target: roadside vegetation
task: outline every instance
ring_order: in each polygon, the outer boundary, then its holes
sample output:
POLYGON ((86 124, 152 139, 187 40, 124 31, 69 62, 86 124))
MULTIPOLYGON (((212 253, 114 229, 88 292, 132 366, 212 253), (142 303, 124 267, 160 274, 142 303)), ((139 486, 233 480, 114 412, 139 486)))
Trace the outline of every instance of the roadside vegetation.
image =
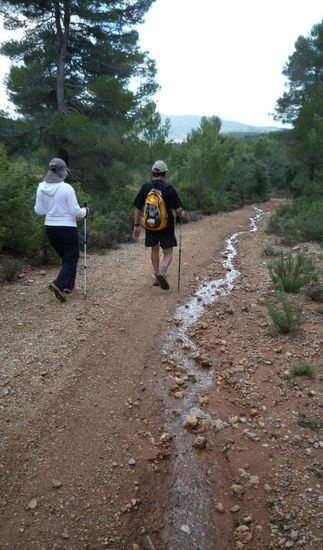
POLYGON ((303 319, 303 310, 304 294, 314 300, 319 301, 322 290, 321 284, 318 281, 320 274, 312 260, 305 251, 297 251, 295 254, 290 251, 286 253, 281 252, 279 258, 275 261, 271 261, 268 265, 268 270, 272 281, 275 294, 274 299, 267 299, 265 303, 270 317, 272 321, 272 326, 275 331, 279 333, 288 333, 300 325, 303 319), (300 296, 300 291, 304 291, 302 296, 300 296))
POLYGON ((153 99, 158 86, 154 61, 138 49, 138 35, 135 29, 151 6, 152 0, 136 1, 125 7, 123 2, 115 2, 107 7, 106 1, 58 4, 59 13, 57 19, 43 2, 21 2, 0 0, 0 9, 7 27, 24 28, 25 38, 3 42, 0 51, 14 62, 7 79, 7 92, 16 109, 16 117, 0 111, 0 254, 25 258, 34 265, 52 263, 55 259, 43 231, 43 219, 33 213, 36 188, 46 172, 49 160, 57 156, 64 159, 71 171, 69 182, 74 186, 80 203, 87 202, 92 210, 88 225, 88 248, 105 250, 131 239, 133 200, 142 183, 150 178, 150 168, 154 160, 161 158, 168 164, 170 181, 176 186, 190 220, 221 211, 228 211, 275 196, 286 198, 286 202, 269 221, 268 231, 275 233, 283 244, 311 240, 321 242, 323 217, 323 169, 321 152, 323 148, 323 91, 317 76, 323 23, 314 26, 308 38, 300 37, 283 71, 290 85, 288 91, 277 101, 276 118, 291 124, 294 129, 249 137, 225 136, 221 135, 221 121, 217 116, 201 118, 200 127, 191 132, 183 143, 172 143, 168 141, 169 121, 162 122, 153 99), (135 91, 129 90, 129 81, 135 75, 139 84, 135 91), (64 22, 62 27, 57 27, 58 21, 64 22))
POLYGON ((301 324, 303 317, 303 312, 301 304, 297 298, 288 296, 286 293, 283 292, 276 294, 275 299, 265 301, 269 315, 272 321, 272 327, 274 332, 281 333, 288 333, 290 332, 301 324))
POLYGON ((308 284, 317 281, 317 275, 313 261, 308 257, 304 251, 297 251, 296 255, 290 251, 285 254, 281 253, 278 261, 270 263, 268 267, 270 276, 275 287, 280 290, 287 292, 296 293, 303 287, 308 284))
POLYGON ((323 210, 322 189, 316 188, 314 195, 306 195, 297 198, 290 204, 279 207, 274 215, 270 218, 268 226, 268 231, 277 235, 281 238, 282 244, 291 245, 301 242, 305 242, 314 241, 323 244, 323 210))
POLYGON ((306 362, 301 362, 303 363, 298 363, 294 365, 293 366, 293 372, 294 376, 303 376, 309 378, 313 378, 314 376, 314 369, 310 364, 306 362))

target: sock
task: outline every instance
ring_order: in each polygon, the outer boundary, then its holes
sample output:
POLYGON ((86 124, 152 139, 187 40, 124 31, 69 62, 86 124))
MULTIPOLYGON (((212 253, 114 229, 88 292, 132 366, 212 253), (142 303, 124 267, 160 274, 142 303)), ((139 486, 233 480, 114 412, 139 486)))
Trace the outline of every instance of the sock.
POLYGON ((160 272, 165 275, 167 270, 167 267, 166 266, 162 266, 160 272))
POLYGON ((155 272, 155 278, 157 278, 158 272, 155 272))

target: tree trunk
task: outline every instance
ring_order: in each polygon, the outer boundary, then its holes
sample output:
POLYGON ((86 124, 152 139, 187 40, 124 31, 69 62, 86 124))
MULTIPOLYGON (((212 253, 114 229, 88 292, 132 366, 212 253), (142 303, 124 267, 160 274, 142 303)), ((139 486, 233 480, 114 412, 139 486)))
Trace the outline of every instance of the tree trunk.
POLYGON ((55 0, 55 16, 57 36, 57 65, 56 88, 57 108, 59 116, 67 113, 67 107, 65 95, 65 67, 69 32, 70 16, 70 4, 69 0, 64 0, 64 11, 62 11, 59 0, 55 0))

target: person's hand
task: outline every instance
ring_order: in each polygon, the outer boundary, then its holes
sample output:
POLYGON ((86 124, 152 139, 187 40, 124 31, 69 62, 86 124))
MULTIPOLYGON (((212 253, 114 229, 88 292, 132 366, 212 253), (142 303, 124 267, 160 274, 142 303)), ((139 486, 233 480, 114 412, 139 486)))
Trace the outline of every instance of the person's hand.
POLYGON ((86 216, 88 216, 90 212, 90 209, 86 206, 85 205, 86 211, 86 216))
POLYGON ((184 211, 180 211, 182 212, 177 213, 176 218, 176 223, 182 222, 180 221, 183 219, 184 215, 184 211))
POLYGON ((178 223, 184 218, 184 214, 185 214, 183 210, 179 209, 180 210, 176 211, 176 223, 178 223))
POLYGON ((134 226, 133 231, 133 239, 137 240, 139 238, 140 234, 140 227, 139 225, 137 226, 138 225, 134 226))

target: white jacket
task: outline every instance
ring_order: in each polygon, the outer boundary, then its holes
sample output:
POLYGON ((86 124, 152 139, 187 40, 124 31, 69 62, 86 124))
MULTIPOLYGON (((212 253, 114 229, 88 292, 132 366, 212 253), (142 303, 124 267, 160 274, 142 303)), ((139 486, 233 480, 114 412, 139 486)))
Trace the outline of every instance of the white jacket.
POLYGON ((45 215, 45 225, 52 226, 68 226, 77 227, 76 218, 85 218, 87 211, 85 207, 81 208, 78 203, 73 187, 64 181, 57 183, 50 183, 43 180, 38 187, 36 197, 36 202, 34 208, 35 212, 39 215, 45 215))

